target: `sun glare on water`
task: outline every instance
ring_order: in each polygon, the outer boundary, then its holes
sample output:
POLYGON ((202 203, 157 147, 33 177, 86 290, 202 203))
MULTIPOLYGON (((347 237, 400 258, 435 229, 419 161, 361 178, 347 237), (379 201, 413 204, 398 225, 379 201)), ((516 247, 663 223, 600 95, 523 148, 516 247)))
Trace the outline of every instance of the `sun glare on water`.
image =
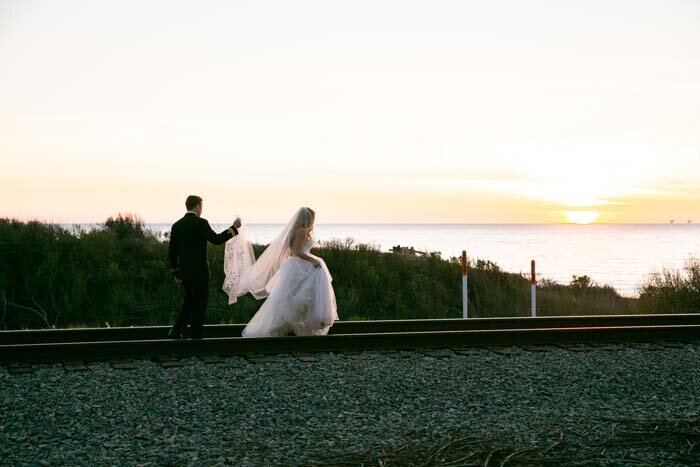
POLYGON ((586 225, 595 223, 601 215, 601 213, 596 211, 565 211, 563 214, 565 215, 569 223, 586 225))

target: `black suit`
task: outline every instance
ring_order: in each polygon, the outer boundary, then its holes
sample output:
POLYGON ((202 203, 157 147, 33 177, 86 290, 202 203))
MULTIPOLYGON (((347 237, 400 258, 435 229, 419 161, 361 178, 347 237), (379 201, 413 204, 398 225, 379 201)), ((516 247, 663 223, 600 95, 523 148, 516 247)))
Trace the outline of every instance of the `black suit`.
POLYGON ((216 234, 211 228, 207 220, 201 218, 193 213, 189 212, 172 226, 169 247, 169 260, 172 271, 176 278, 181 279, 185 292, 185 296, 181 311, 173 329, 173 333, 176 337, 180 337, 185 326, 190 323, 191 329, 191 337, 196 338, 201 337, 208 300, 209 280, 209 275, 207 249, 207 241, 217 245, 223 244, 238 233, 236 228, 232 226, 220 234, 216 234))

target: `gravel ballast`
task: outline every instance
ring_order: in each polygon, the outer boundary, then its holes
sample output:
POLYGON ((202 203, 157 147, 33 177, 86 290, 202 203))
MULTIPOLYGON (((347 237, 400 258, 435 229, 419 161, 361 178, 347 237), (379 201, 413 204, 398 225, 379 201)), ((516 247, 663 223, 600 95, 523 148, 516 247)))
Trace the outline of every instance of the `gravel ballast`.
POLYGON ((502 354, 483 348, 466 355, 447 352, 447 358, 434 358, 416 351, 393 355, 370 351, 361 355, 315 354, 316 361, 303 361, 290 355, 278 355, 265 362, 252 363, 241 357, 226 357, 216 364, 188 358, 183 365, 166 368, 153 361, 136 361, 133 369, 116 369, 109 363, 88 364, 87 371, 68 371, 61 365, 36 365, 32 374, 12 374, 0 367, 0 465, 274 465, 416 463, 439 466, 461 457, 480 465, 558 464, 607 465, 700 465, 700 423, 700 344, 681 344, 669 347, 620 345, 572 350, 552 346, 536 352, 514 347, 502 354))

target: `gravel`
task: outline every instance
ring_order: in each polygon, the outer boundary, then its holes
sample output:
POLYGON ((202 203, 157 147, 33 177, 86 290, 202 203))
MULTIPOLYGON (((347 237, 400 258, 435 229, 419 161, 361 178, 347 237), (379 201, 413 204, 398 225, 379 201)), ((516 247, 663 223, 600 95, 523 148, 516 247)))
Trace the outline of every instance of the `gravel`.
POLYGON ((0 368, 0 465, 295 465, 352 463, 378 465, 407 452, 401 463, 409 464, 432 451, 428 464, 444 463, 449 441, 466 437, 477 440, 496 466, 510 453, 509 465, 519 465, 518 452, 538 448, 542 455, 555 455, 590 465, 624 465, 636 462, 648 465, 700 464, 692 440, 699 441, 686 427, 684 438, 658 443, 635 443, 632 434, 637 433, 643 441, 653 441, 653 434, 628 427, 632 421, 647 427, 675 421, 697 426, 700 403, 700 345, 686 344, 676 347, 609 346, 580 352, 549 346, 544 353, 515 348, 509 354, 479 348, 474 354, 433 358, 415 351, 390 355, 372 351, 361 355, 316 354, 316 361, 304 362, 290 355, 279 355, 264 363, 252 363, 240 357, 227 357, 217 364, 188 358, 182 366, 165 368, 152 361, 136 361, 133 369, 116 370, 108 363, 88 364, 88 371, 68 371, 61 365, 37 365, 31 374, 12 374, 0 368))

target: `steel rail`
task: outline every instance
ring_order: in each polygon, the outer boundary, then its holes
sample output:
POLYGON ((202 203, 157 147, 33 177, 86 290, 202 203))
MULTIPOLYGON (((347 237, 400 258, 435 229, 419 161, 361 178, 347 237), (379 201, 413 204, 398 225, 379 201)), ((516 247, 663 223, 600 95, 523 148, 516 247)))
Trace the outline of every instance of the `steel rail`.
POLYGON ((143 358, 164 355, 180 357, 208 355, 224 355, 254 353, 339 352, 392 349, 397 350, 423 348, 536 345, 602 343, 672 341, 700 342, 700 325, 666 325, 662 326, 630 326, 476 330, 387 333, 341 334, 313 337, 281 337, 249 338, 231 337, 190 340, 143 340, 0 345, 0 362, 94 361, 127 358, 143 358))
MULTIPOLYGON (((692 314, 607 315, 541 317, 535 318, 526 317, 453 319, 411 320, 343 321, 336 322, 330 331, 330 335, 454 331, 513 329, 565 328, 586 327, 637 326, 700 325, 700 313, 692 314)), ((85 328, 0 331, 0 345, 75 342, 164 340, 168 338, 169 327, 165 326, 141 327, 85 328)), ((205 325, 204 338, 227 338, 240 337, 244 324, 234 324, 232 325, 205 325)))

